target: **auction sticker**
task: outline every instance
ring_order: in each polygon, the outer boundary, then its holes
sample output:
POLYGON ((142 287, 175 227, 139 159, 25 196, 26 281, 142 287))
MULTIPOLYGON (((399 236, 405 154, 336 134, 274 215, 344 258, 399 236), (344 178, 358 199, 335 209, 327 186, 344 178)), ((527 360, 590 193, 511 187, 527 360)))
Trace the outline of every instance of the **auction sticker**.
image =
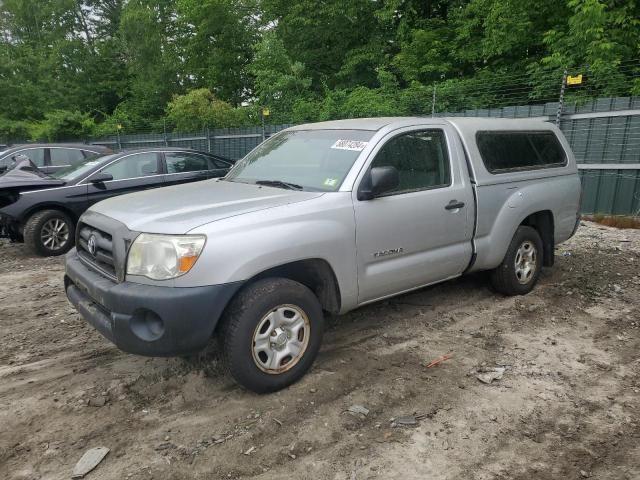
POLYGON ((335 142, 331 148, 336 149, 354 151, 361 151, 367 146, 368 142, 352 140, 340 139, 335 142))
POLYGON ((324 186, 333 187, 334 187, 337 185, 338 181, 338 179, 332 178, 326 178, 324 182, 323 183, 324 186))

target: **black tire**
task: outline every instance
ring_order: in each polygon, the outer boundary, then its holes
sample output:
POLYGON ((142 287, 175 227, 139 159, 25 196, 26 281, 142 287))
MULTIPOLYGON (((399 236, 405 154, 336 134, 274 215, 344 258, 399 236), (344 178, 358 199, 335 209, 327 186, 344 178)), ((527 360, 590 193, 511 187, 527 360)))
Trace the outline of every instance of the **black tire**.
POLYGON ((503 294, 511 296, 527 294, 533 289, 539 278, 543 263, 543 244, 540 235, 534 228, 527 226, 519 226, 509 246, 505 256, 502 262, 496 269, 491 272, 491 283, 494 289, 503 294), (521 270, 516 270, 516 265, 519 249, 523 246, 525 252, 531 252, 525 248, 526 243, 536 250, 532 253, 536 256, 532 262, 535 266, 530 276, 523 275, 521 270))
MULTIPOLYGON (((280 278, 267 278, 248 285, 236 295, 224 313, 218 333, 224 367, 237 383, 256 393, 267 393, 282 389, 296 382, 307 372, 314 362, 321 344, 324 327, 324 320, 321 306, 315 295, 305 286, 292 280, 280 278), (254 335, 262 331, 257 328, 269 323, 268 315, 284 312, 291 307, 298 309, 306 330, 302 331, 305 347, 299 356, 290 360, 291 364, 284 363, 282 367, 283 371, 267 373, 258 364, 262 362, 260 354, 269 359, 264 352, 254 353, 254 335)), ((261 333, 270 332, 274 324, 261 333)), ((268 343, 274 335, 270 335, 268 343)))
POLYGON ((61 255, 69 251, 73 247, 75 239, 75 225, 71 218, 63 212, 51 209, 37 212, 28 219, 25 225, 23 234, 26 247, 32 253, 41 256, 54 256, 61 255), (43 239, 43 229, 51 227, 52 223, 59 222, 58 225, 63 225, 66 240, 60 242, 60 244, 48 243, 43 239))

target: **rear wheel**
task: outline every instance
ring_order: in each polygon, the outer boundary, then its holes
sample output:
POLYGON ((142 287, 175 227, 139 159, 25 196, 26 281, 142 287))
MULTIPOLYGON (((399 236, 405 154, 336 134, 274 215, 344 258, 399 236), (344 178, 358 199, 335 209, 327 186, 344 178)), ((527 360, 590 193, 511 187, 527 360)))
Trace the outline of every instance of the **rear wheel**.
POLYGON ((301 378, 312 365, 319 350, 323 332, 323 313, 317 297, 305 286, 289 279, 271 278, 258 281, 246 287, 232 300, 223 317, 219 334, 223 361, 227 370, 236 381, 246 388, 258 393, 273 392, 289 386, 301 378))
POLYGON ((491 283, 495 290, 506 295, 523 295, 529 293, 537 283, 542 267, 543 244, 540 235, 534 228, 527 226, 519 226, 510 244, 506 254, 500 266, 491 272, 491 283))
POLYGON ((26 222, 23 235, 25 244, 32 253, 42 256, 51 256, 62 255, 71 249, 74 243, 75 225, 69 216, 58 210, 45 210, 33 214, 26 222))

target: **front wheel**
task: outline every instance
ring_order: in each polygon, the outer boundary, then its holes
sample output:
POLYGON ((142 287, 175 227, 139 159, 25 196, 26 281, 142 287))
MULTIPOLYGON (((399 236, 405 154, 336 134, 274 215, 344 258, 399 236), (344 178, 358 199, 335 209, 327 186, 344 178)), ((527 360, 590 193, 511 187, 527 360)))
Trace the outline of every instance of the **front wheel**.
POLYGON ((244 387, 258 393, 275 392, 294 383, 308 371, 316 357, 321 344, 324 322, 322 309, 317 298, 306 286, 291 280, 279 278, 267 278, 248 285, 234 298, 223 316, 220 330, 218 334, 225 366, 233 378, 244 387))
POLYGON ((68 215, 58 210, 45 210, 33 214, 26 222, 23 235, 25 244, 31 252, 41 256, 51 256, 62 255, 71 249, 74 243, 74 238, 75 226, 72 220, 68 215))
POLYGON ((519 226, 509 246, 506 254, 501 264, 491 274, 491 283, 495 290, 506 295, 523 295, 529 293, 534 287, 538 280, 542 267, 543 244, 540 235, 534 228, 527 226, 519 226))

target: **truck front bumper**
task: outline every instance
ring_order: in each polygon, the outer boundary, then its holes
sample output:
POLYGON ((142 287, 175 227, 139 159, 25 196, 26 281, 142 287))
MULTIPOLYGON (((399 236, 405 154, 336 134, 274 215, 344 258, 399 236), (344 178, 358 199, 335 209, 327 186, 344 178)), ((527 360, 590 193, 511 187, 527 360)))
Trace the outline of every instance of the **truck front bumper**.
POLYGON ((221 315, 229 301, 241 286, 242 282, 219 285, 185 288, 153 286, 129 282, 116 283, 91 269, 80 260, 74 248, 66 256, 65 290, 69 300, 85 320, 123 351, 146 356, 174 356, 194 353, 204 348, 209 341, 221 315))

